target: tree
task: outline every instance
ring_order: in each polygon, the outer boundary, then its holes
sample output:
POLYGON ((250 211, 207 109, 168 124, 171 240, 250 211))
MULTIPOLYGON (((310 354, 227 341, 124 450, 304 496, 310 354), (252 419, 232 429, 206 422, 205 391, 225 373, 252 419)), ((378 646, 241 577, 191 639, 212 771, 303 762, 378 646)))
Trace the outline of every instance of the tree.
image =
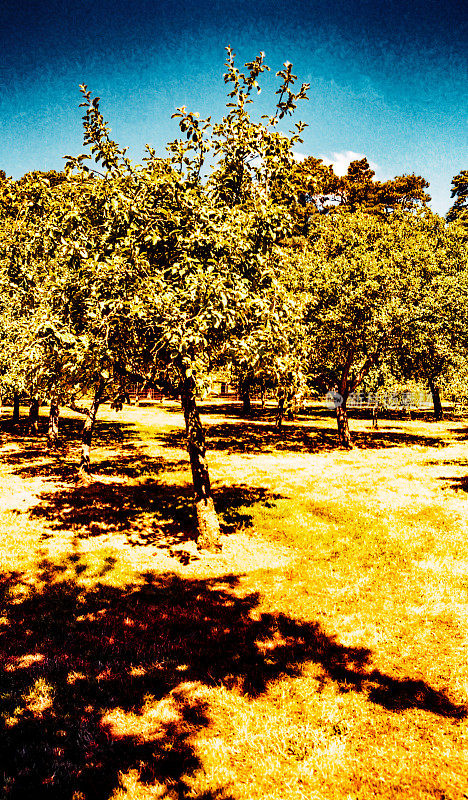
POLYGON ((51 446, 57 443, 59 403, 72 403, 93 387, 96 379, 92 372, 92 338, 87 331, 78 284, 79 270, 76 255, 76 239, 67 258, 65 234, 71 197, 77 193, 83 193, 83 186, 68 181, 66 174, 33 172, 10 184, 8 201, 9 228, 3 240, 1 274, 5 287, 5 308, 2 321, 8 320, 2 342, 6 367, 3 372, 3 383, 13 388, 16 398, 22 391, 32 399, 28 425, 33 432, 37 429, 37 417, 40 400, 50 400, 49 432, 48 441, 51 446))
POLYGON ((267 388, 276 390, 278 398, 277 428, 280 429, 284 413, 289 411, 305 395, 307 388, 307 382, 304 370, 304 337, 305 331, 300 306, 300 298, 290 289, 286 277, 289 271, 288 257, 283 251, 280 264, 281 285, 275 286, 273 291, 264 296, 264 313, 262 324, 247 325, 238 337, 233 337, 222 353, 223 363, 227 362, 240 387, 244 413, 248 413, 250 396, 248 392, 255 387, 263 390, 267 388))
POLYGON ((462 170, 452 179, 451 198, 456 198, 455 202, 447 214, 446 218, 449 222, 457 220, 461 222, 464 226, 468 226, 468 170, 462 170))
POLYGON ((239 72, 229 49, 225 81, 230 90, 227 114, 215 125, 180 107, 176 113, 183 137, 169 144, 169 157, 161 158, 148 146, 144 166, 134 166, 110 135, 98 102, 83 85, 85 143, 91 151, 75 158, 67 157, 67 179, 44 190, 51 207, 42 217, 41 239, 45 243, 48 322, 40 345, 57 343, 60 366, 60 385, 83 395, 94 385, 94 400, 87 414, 91 424, 95 408, 109 390, 122 393, 135 376, 144 381, 169 380, 180 395, 186 426, 188 451, 192 470, 200 544, 216 547, 219 531, 206 460, 206 445, 196 401, 197 390, 224 351, 248 329, 262 328, 268 316, 272 325, 279 325, 280 315, 270 312, 278 280, 276 258, 279 240, 291 232, 293 221, 285 204, 270 198, 272 186, 288 181, 293 161, 293 147, 300 139, 301 123, 287 136, 277 126, 307 94, 305 84, 296 93, 291 90, 296 78, 289 63, 277 73, 280 79, 276 109, 269 119, 254 122, 247 110, 265 67, 262 55, 246 65, 246 73, 239 72), (204 178, 207 155, 215 156, 211 176, 204 178), (93 158, 103 172, 98 175, 87 163, 93 158))
POLYGON ((310 246, 297 262, 302 273, 303 286, 309 297, 306 307, 306 320, 308 327, 310 370, 318 381, 341 396, 336 412, 339 440, 342 447, 352 447, 346 406, 349 394, 357 389, 372 369, 402 348, 403 339, 410 358, 414 358, 417 350, 415 330, 430 330, 439 325, 443 298, 450 301, 452 318, 467 305, 460 297, 460 267, 463 261, 447 258, 444 221, 428 212, 417 215, 397 212, 388 221, 359 211, 351 215, 337 212, 333 217, 314 217, 314 225, 310 233, 310 246))
POLYGON ((425 179, 414 174, 398 176, 385 182, 376 181, 374 172, 365 158, 351 162, 348 167, 347 174, 342 177, 336 176, 332 166, 325 166, 321 160, 310 157, 294 166, 294 187, 297 200, 296 214, 304 227, 304 220, 311 212, 331 213, 338 208, 354 214, 358 210, 386 217, 398 210, 411 211, 425 207, 431 198, 425 190, 429 185, 425 179))
POLYGON ((427 214, 417 240, 418 252, 414 254, 414 261, 419 267, 413 270, 410 302, 416 312, 405 320, 405 326, 397 333, 397 346, 392 360, 396 363, 398 372, 406 379, 411 378, 427 383, 432 395, 435 419, 439 421, 442 417, 440 389, 457 375, 466 373, 468 354, 467 326, 468 322, 468 257, 467 240, 458 226, 448 225, 439 217, 427 214))

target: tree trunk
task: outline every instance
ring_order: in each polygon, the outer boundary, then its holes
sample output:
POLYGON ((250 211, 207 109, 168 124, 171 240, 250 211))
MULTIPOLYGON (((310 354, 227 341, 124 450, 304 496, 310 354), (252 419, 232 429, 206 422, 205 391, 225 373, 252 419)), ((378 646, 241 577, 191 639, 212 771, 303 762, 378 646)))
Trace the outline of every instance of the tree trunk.
POLYGON ((380 408, 378 403, 375 403, 373 407, 372 414, 372 427, 373 429, 378 430, 378 416, 380 408))
POLYGON ((38 431, 38 423, 40 402, 38 398, 33 398, 30 406, 27 423, 28 431, 30 435, 37 435, 38 431))
POLYGON ((355 354, 355 347, 354 345, 349 348, 338 386, 338 392, 342 398, 341 405, 336 408, 337 424, 338 431, 339 445, 348 449, 353 449, 349 428, 346 403, 350 393, 355 391, 369 372, 372 366, 377 363, 378 353, 378 347, 373 354, 367 356, 366 360, 357 374, 353 372, 350 374, 355 354))
POLYGON ((20 419, 20 395, 18 392, 14 392, 13 399, 13 410, 12 421, 13 425, 18 424, 20 419))
POLYGON ((344 397, 343 404, 336 409, 339 445, 349 450, 353 448, 350 435, 346 405, 346 401, 344 397))
POLYGON ((440 398, 440 394, 438 386, 431 380, 429 380, 429 385, 432 396, 433 401, 434 417, 436 421, 442 420, 443 416, 443 411, 441 402, 440 398))
POLYGON ((50 406, 48 427, 47 442, 48 447, 51 448, 56 447, 58 443, 59 433, 59 408, 58 404, 55 400, 51 400, 50 406))
POLYGON ((220 549, 220 532, 219 523, 213 500, 206 457, 205 436, 195 399, 195 380, 191 377, 183 377, 181 384, 181 401, 186 427, 187 443, 192 473, 197 518, 198 532, 197 544, 200 549, 206 549, 213 552, 220 549))
POLYGON ((105 384, 103 380, 101 380, 95 391, 94 398, 90 408, 86 413, 86 417, 82 432, 81 441, 81 458, 79 470, 80 475, 84 478, 88 478, 91 473, 90 464, 90 450, 93 432, 97 414, 101 401, 104 392, 105 384))
POLYGON ((285 394, 284 390, 280 390, 278 394, 278 404, 276 417, 275 424, 276 431, 280 431, 281 429, 284 413, 285 398, 285 394))
POLYGON ((297 413, 297 405, 296 398, 294 392, 288 390, 286 398, 286 416, 288 420, 295 420, 297 413))
POLYGON ((240 395, 242 399, 242 405, 243 403, 242 411, 244 415, 248 415, 251 411, 251 400, 250 395, 251 381, 249 377, 243 377, 240 382, 240 395))

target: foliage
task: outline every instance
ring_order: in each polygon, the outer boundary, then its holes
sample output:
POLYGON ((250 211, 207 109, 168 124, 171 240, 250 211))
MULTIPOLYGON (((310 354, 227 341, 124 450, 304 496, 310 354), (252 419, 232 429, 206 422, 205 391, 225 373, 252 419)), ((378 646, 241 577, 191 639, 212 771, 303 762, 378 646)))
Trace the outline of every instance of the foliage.
POLYGON ((360 211, 353 214, 337 211, 333 216, 319 215, 312 218, 307 246, 297 254, 296 263, 307 332, 309 373, 313 385, 322 390, 333 389, 342 394, 344 410, 348 395, 358 387, 373 368, 397 361, 405 377, 423 378, 422 363, 429 364, 430 354, 436 349, 439 355, 438 374, 448 366, 448 356, 466 359, 467 291, 466 250, 457 232, 450 230, 442 219, 427 212, 418 215, 396 212, 387 220, 360 211))
POLYGON ((414 229, 412 233, 413 245, 411 290, 408 300, 414 310, 405 321, 405 326, 400 329, 394 358, 404 378, 412 378, 425 382, 433 392, 436 386, 454 380, 456 374, 465 372, 468 354, 467 326, 468 322, 468 276, 466 268, 468 263, 468 251, 466 239, 460 235, 459 229, 446 225, 442 219, 432 215, 426 215, 423 226, 414 229))
POLYGON ((276 113, 265 122, 253 123, 247 111, 258 77, 266 68, 260 55, 243 74, 235 67, 233 53, 229 51, 225 81, 232 86, 227 115, 216 125, 181 108, 175 113, 185 137, 169 144, 169 157, 161 160, 149 146, 144 166, 134 166, 109 135, 109 130, 99 110, 99 102, 83 87, 85 140, 95 158, 106 170, 104 180, 83 178, 89 156, 68 159, 69 181, 84 181, 86 189, 71 210, 74 222, 68 235, 80 240, 79 263, 87 272, 88 295, 99 304, 99 319, 105 322, 108 354, 112 369, 120 375, 138 372, 150 378, 165 371, 192 374, 201 382, 218 354, 225 348, 230 337, 239 338, 243 330, 263 324, 266 317, 276 324, 270 313, 276 278, 274 254, 277 240, 289 230, 292 221, 283 207, 264 197, 270 184, 281 181, 293 162, 292 147, 298 139, 301 125, 290 138, 276 130, 279 119, 293 110, 297 100, 305 96, 305 86, 295 95, 290 88, 295 79, 289 64, 278 73, 282 81, 276 113), (209 178, 203 181, 203 169, 208 152, 215 154, 215 165, 209 178))
POLYGON ((94 387, 94 401, 88 415, 85 461, 89 463, 89 446, 97 405, 107 394, 118 407, 127 394, 128 383, 136 379, 153 383, 162 379, 181 392, 196 498, 212 504, 205 454, 204 436, 195 402, 195 392, 232 343, 267 326, 280 330, 282 316, 277 264, 278 241, 291 232, 293 221, 284 204, 274 199, 271 188, 286 181, 294 161, 292 148, 299 140, 304 125, 298 122, 289 136, 279 131, 279 121, 293 112, 299 100, 306 98, 307 84, 294 93, 295 76, 288 62, 277 74, 281 80, 274 114, 255 123, 248 111, 260 76, 267 68, 262 54, 246 66, 246 73, 239 72, 229 47, 225 81, 230 89, 226 115, 216 124, 180 107, 176 113, 183 138, 169 144, 167 158, 161 158, 148 146, 144 165, 134 165, 110 135, 110 130, 100 111, 99 100, 82 85, 84 143, 90 151, 67 159, 65 176, 31 175, 16 187, 26 239, 18 243, 19 274, 15 279, 16 296, 24 294, 28 309, 27 360, 19 359, 28 384, 72 404, 94 387), (214 158, 210 176, 205 178, 208 153, 214 158), (88 163, 93 159, 105 172, 96 172, 88 163))
POLYGON ((468 170, 462 170, 452 179, 451 199, 456 198, 455 202, 447 214, 447 220, 450 221, 459 220, 464 226, 468 226, 468 170))
POLYGON ((303 230, 307 230, 307 220, 314 212, 329 213, 337 209, 352 213, 358 210, 387 217, 396 210, 411 211, 425 207, 430 198, 425 190, 429 185, 425 179, 414 174, 398 176, 385 182, 375 180, 375 175, 366 158, 350 162, 346 175, 342 177, 336 175, 331 165, 326 166, 321 159, 310 157, 294 166, 293 173, 293 182, 296 214, 302 223, 303 230))

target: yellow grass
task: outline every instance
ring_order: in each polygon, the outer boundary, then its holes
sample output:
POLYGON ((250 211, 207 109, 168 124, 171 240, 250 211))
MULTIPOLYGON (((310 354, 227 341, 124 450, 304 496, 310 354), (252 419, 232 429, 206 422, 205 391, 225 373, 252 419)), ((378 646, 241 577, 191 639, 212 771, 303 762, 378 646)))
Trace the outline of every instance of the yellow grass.
POLYGON ((93 453, 94 480, 88 487, 76 483, 77 424, 73 414, 66 418, 64 446, 52 456, 45 451, 45 437, 23 438, 4 424, 0 491, 1 575, 0 797, 72 800, 138 800, 157 798, 212 800, 369 800, 377 798, 460 800, 468 797, 468 700, 467 593, 468 450, 466 421, 386 420, 375 433, 368 420, 352 420, 357 447, 349 453, 336 449, 333 419, 318 409, 275 434, 269 413, 242 421, 235 406, 206 406, 210 468, 224 532, 222 553, 199 553, 194 545, 189 466, 184 449, 182 420, 175 403, 161 407, 102 412, 93 453))

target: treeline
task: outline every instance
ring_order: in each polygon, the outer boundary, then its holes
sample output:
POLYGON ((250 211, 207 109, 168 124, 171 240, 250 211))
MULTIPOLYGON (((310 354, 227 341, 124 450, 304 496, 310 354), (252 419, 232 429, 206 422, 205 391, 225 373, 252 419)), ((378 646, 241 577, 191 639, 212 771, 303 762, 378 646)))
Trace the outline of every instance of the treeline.
POLYGON ((289 403, 310 389, 338 391, 344 400, 336 412, 340 444, 351 447, 346 405, 349 394, 364 384, 377 385, 388 376, 425 381, 435 396, 442 382, 463 379, 468 370, 466 326, 468 303, 467 239, 463 173, 454 180, 455 205, 448 222, 429 212, 426 180, 412 174, 379 183, 365 159, 352 163, 343 179, 316 158, 298 162, 293 153, 305 126, 299 122, 286 134, 281 124, 307 96, 308 85, 297 87, 290 63, 278 72, 277 103, 271 115, 256 121, 249 111, 262 73, 268 69, 260 55, 240 72, 229 49, 225 77, 229 97, 225 116, 218 123, 178 108, 181 137, 170 143, 163 158, 148 146, 143 165, 134 165, 111 136, 97 99, 83 85, 82 96, 85 154, 67 157, 64 172, 30 173, 17 182, 0 175, 0 379, 3 394, 11 394, 16 415, 21 394, 32 399, 28 425, 35 428, 40 400, 50 402, 49 445, 57 441, 60 406, 67 406, 85 415, 80 471, 89 472, 92 434, 99 407, 105 401, 118 408, 128 400, 131 383, 161 388, 181 398, 194 486, 200 545, 215 547, 219 533, 206 460, 204 433, 197 407, 197 397, 213 374, 229 364, 247 404, 254 386, 273 387, 279 396, 278 427, 289 403))

